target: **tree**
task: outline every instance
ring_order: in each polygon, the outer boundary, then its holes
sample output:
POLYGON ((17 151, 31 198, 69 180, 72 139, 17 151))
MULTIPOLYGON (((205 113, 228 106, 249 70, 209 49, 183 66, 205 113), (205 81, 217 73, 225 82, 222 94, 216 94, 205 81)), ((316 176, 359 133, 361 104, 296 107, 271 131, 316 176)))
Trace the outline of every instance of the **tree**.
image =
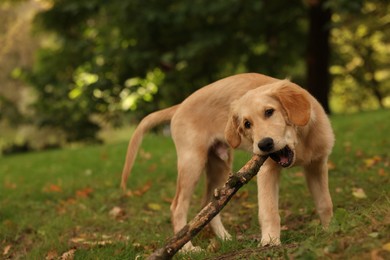
POLYGON ((69 142, 88 138, 93 139, 98 128, 97 118, 113 121, 122 110, 142 108, 142 114, 158 108, 180 102, 187 96, 198 88, 227 75, 247 71, 260 72, 278 77, 292 76, 300 80, 302 76, 302 57, 304 50, 304 38, 305 8, 299 0, 284 2, 282 9, 279 1, 245 1, 229 0, 205 1, 175 0, 169 1, 117 0, 113 1, 95 0, 54 0, 52 8, 41 13, 37 18, 37 24, 53 41, 39 52, 37 63, 28 78, 40 97, 36 105, 39 124, 60 127, 67 133, 69 142))
POLYGON ((34 51, 38 46, 38 42, 34 39, 30 33, 32 17, 40 8, 40 4, 34 1, 14 0, 4 0, 0 2, 0 130, 0 156, 4 149, 11 146, 15 143, 18 145, 22 145, 26 142, 24 133, 27 131, 18 131, 14 128, 25 126, 31 115, 29 105, 33 98, 30 89, 25 83, 14 78, 20 74, 22 68, 32 67, 34 51))
POLYGON ((388 1, 376 0, 367 0, 345 8, 338 8, 340 12, 333 17, 335 27, 332 32, 332 41, 335 46, 334 61, 331 71, 335 79, 335 85, 333 89, 333 97, 340 103, 345 105, 341 107, 336 108, 341 111, 356 111, 376 107, 386 107, 385 99, 390 95, 390 74, 389 70, 390 48, 390 28, 388 24, 388 18, 390 10, 390 4, 388 1))
POLYGON ((330 113, 328 98, 330 87, 329 63, 330 61, 330 45, 329 41, 331 17, 332 14, 330 9, 325 6, 326 0, 308 0, 309 18, 309 29, 308 36, 307 59, 307 85, 308 91, 316 97, 327 113, 330 113))

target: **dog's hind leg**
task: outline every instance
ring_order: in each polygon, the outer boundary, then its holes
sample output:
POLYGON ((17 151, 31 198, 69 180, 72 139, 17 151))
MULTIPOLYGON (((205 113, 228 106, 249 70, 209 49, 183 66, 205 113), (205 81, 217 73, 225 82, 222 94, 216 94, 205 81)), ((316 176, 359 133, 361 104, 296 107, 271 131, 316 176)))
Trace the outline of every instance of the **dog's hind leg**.
MULTIPOLYGON (((179 150, 177 146, 178 162, 178 173, 176 194, 171 205, 171 215, 174 232, 176 233, 182 229, 187 223, 187 216, 191 198, 196 186, 203 171, 207 160, 207 148, 203 149, 199 148, 195 150, 193 146, 185 147, 181 146, 179 150)), ((189 251, 200 250, 200 248, 194 247, 190 241, 183 248, 184 251, 189 251)))
MULTIPOLYGON (((204 199, 204 205, 206 205, 209 201, 213 195, 215 189, 221 187, 226 181, 228 177, 229 172, 231 171, 232 153, 228 146, 221 143, 219 143, 210 148, 208 155, 208 160, 206 164, 206 168, 207 184, 206 191, 204 199)), ((227 240, 231 239, 231 235, 228 233, 222 223, 221 218, 219 213, 211 220, 210 225, 213 231, 218 237, 222 239, 227 240)))
POLYGON ((333 213, 333 206, 332 201, 329 190, 328 183, 328 173, 327 158, 325 159, 313 162, 311 164, 304 167, 306 180, 310 191, 313 197, 315 204, 316 209, 321 221, 322 225, 326 228, 328 227, 332 217, 333 213))

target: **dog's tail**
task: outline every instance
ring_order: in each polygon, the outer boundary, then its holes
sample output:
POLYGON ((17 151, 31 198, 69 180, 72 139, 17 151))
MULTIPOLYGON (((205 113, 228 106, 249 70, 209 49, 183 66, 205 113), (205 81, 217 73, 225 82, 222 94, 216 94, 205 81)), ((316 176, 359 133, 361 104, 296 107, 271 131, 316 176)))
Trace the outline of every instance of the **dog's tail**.
POLYGON ((162 110, 160 110, 150 114, 143 118, 135 130, 131 139, 128 145, 125 163, 122 171, 122 175, 121 186, 123 190, 126 190, 126 182, 134 163, 138 150, 143 138, 144 133, 150 129, 156 126, 165 122, 169 122, 172 118, 179 106, 180 105, 176 105, 162 110))

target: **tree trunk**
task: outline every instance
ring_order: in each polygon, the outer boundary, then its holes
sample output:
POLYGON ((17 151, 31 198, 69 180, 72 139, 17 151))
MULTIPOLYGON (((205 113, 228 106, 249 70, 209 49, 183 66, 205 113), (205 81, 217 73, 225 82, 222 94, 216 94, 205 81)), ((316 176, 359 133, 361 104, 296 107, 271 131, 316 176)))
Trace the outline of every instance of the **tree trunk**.
POLYGON ((330 80, 329 68, 330 50, 329 38, 330 34, 331 10, 324 7, 325 0, 308 0, 309 8, 309 27, 307 58, 307 86, 308 90, 321 104, 327 113, 330 113, 329 104, 330 80))

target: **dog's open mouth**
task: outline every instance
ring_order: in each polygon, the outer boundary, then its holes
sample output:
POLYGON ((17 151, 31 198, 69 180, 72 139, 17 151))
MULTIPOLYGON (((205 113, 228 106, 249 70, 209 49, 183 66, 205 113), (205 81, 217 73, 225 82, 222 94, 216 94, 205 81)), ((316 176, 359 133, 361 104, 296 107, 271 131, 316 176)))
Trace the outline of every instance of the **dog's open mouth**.
POLYGON ((269 154, 270 157, 276 162, 283 167, 288 167, 292 164, 294 157, 294 152, 287 146, 284 147, 284 148, 276 152, 269 154))

